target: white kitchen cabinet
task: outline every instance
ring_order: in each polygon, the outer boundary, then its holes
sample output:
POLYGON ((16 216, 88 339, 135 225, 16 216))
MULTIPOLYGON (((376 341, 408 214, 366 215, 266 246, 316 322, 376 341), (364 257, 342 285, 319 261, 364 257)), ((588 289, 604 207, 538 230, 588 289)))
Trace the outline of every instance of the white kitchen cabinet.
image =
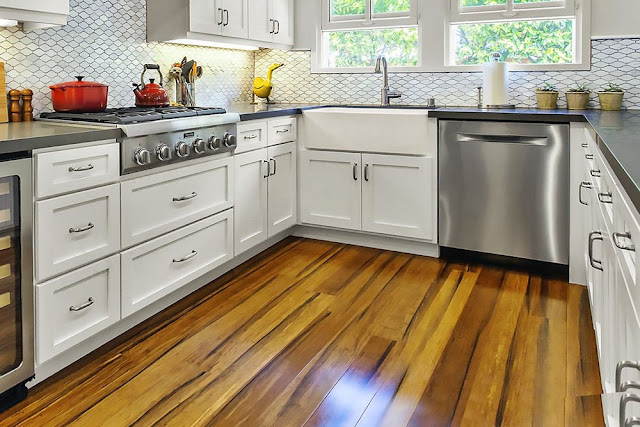
POLYGON ((233 208, 177 230, 137 246, 121 253, 122 287, 122 318, 126 317, 165 296, 233 258, 233 208))
POLYGON ((297 174, 296 143, 287 143, 267 148, 270 166, 270 175, 268 179, 268 234, 270 237, 295 225, 297 221, 297 174))
POLYGON ((340 152, 310 151, 304 150, 300 152, 300 163, 299 174, 301 191, 300 192, 300 215, 302 223, 356 230, 361 230, 361 153, 340 152))
POLYGON ((237 255, 262 242, 268 238, 268 214, 267 210, 268 202, 268 189, 267 185, 268 173, 268 164, 267 149, 262 149, 234 156, 235 193, 235 233, 234 242, 235 254, 237 255))
POLYGON ((272 120, 268 122, 268 145, 271 146, 289 142, 296 141, 297 137, 297 120, 294 116, 293 118, 288 118, 276 120, 272 120))
POLYGON ((189 30, 192 32, 214 35, 221 35, 229 37, 248 38, 248 0, 189 0, 189 30))
POLYGON ((55 26, 66 25, 69 13, 69 0, 0 0, 0 16, 4 19, 14 20, 22 22, 25 30, 45 28, 55 26))
POLYGON ((120 255, 116 255, 74 271, 36 286, 36 327, 37 359, 39 364, 64 351, 105 329, 120 319, 120 255))
POLYGON ((38 281, 45 280, 56 275, 112 254, 120 250, 120 189, 118 183, 107 186, 36 202, 35 207, 35 253, 36 277, 38 281))
POLYGON ((362 230, 370 232, 429 240, 433 238, 434 211, 433 204, 435 189, 433 174, 433 159, 424 157, 392 156, 388 155, 362 154, 363 171, 362 194, 362 230))
POLYGON ((252 121, 245 123, 237 124, 237 146, 235 154, 238 154, 258 149, 267 147, 268 141, 268 123, 264 121, 252 121))
POLYGON ((294 0, 249 0, 250 7, 249 14, 249 38, 255 40, 270 42, 286 45, 293 45, 294 16, 293 14, 294 8, 294 0))
POLYGON ((236 190, 235 203, 235 254, 237 255, 264 241, 268 238, 295 225, 297 221, 296 148, 295 143, 289 143, 245 153, 235 156, 235 186, 236 190))

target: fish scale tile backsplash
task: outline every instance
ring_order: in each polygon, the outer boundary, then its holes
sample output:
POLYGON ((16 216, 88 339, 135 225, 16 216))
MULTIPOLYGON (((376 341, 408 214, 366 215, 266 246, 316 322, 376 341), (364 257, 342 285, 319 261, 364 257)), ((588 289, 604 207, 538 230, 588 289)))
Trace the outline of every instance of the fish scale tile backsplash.
MULTIPOLYGON (((63 27, 23 32, 16 28, 0 29, 0 61, 6 63, 7 88, 32 88, 34 92, 34 107, 37 112, 52 110, 49 85, 71 80, 77 75, 85 75, 87 80, 98 81, 109 85, 109 107, 133 106, 132 82, 139 82, 144 63, 158 63, 165 74, 175 61, 179 63, 183 56, 197 60, 204 68, 204 75, 197 83, 197 101, 203 105, 225 105, 231 102, 249 101, 254 71, 254 53, 250 51, 198 47, 146 42, 146 0, 71 0, 69 22, 63 27)), ((166 75, 165 81, 173 99, 174 85, 166 75)), ((154 71, 149 71, 147 77, 157 77, 154 71)))
MULTIPOLYGON (((640 109, 640 39, 606 39, 592 41, 592 71, 536 72, 513 72, 510 76, 511 102, 523 107, 536 107, 534 89, 546 82, 556 84, 562 92, 578 83, 586 83, 593 91, 598 90, 610 82, 616 82, 626 90, 624 107, 640 109)), ((311 54, 307 51, 294 51, 262 50, 256 53, 256 71, 259 76, 274 62, 284 62, 286 66, 274 72, 274 82, 273 100, 281 102, 335 103, 344 104, 370 104, 379 103, 381 76, 373 74, 310 74, 311 54)), ((391 88, 402 92, 402 99, 392 102, 407 104, 426 104, 428 98, 434 97, 440 106, 471 106, 477 104, 477 87, 482 85, 482 73, 391 73, 389 79, 391 88)), ((598 109, 597 95, 593 94, 590 107, 598 109)), ((561 95, 559 107, 566 107, 566 99, 561 95)))

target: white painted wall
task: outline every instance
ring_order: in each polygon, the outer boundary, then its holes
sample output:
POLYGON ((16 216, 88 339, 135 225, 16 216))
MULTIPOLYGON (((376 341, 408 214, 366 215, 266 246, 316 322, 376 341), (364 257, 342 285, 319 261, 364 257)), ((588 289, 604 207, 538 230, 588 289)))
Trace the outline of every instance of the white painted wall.
POLYGON ((640 0, 592 0, 592 37, 600 38, 605 37, 640 37, 640 0))

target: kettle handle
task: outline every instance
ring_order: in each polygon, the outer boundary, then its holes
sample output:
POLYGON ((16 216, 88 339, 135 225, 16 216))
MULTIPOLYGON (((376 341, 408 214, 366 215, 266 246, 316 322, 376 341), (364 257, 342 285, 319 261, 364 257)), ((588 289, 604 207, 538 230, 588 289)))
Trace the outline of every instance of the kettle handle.
POLYGON ((160 86, 163 86, 163 77, 162 73, 158 64, 145 64, 144 67, 141 77, 141 82, 143 90, 145 86, 145 82, 144 78, 146 71, 151 69, 153 70, 157 70, 157 71, 160 76, 160 83, 159 81, 160 86))

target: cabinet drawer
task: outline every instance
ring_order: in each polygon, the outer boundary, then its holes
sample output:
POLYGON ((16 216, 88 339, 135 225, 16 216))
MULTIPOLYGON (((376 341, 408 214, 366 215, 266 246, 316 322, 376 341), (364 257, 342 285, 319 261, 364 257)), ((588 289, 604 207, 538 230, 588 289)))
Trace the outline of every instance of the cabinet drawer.
POLYGON ((267 122, 247 122, 249 123, 237 124, 237 140, 238 144, 235 152, 240 153, 262 148, 266 147, 268 135, 267 130, 267 122))
POLYGON ((39 364, 64 351, 103 330, 120 319, 120 258, 118 254, 108 258, 36 286, 36 320, 37 358, 39 364))
POLYGON ((296 135, 297 131, 296 124, 296 118, 287 118, 285 119, 268 121, 268 131, 269 135, 268 140, 268 145, 270 146, 288 142, 292 142, 296 140, 296 135))
POLYGON ((218 214, 133 248, 122 253, 122 316, 125 317, 156 301, 227 261, 233 257, 233 209, 218 214))
POLYGON ((36 278, 40 281, 96 260, 116 252, 120 249, 120 197, 118 184, 113 184, 108 186, 36 202, 35 230, 36 278))
POLYGON ((113 143, 103 145, 71 149, 45 153, 35 154, 36 198, 44 198, 56 195, 85 189, 115 182, 119 179, 119 144, 113 143))
POLYGON ((199 164, 122 182, 122 238, 123 248, 132 246, 229 208, 233 206, 233 158, 230 157, 199 164))

